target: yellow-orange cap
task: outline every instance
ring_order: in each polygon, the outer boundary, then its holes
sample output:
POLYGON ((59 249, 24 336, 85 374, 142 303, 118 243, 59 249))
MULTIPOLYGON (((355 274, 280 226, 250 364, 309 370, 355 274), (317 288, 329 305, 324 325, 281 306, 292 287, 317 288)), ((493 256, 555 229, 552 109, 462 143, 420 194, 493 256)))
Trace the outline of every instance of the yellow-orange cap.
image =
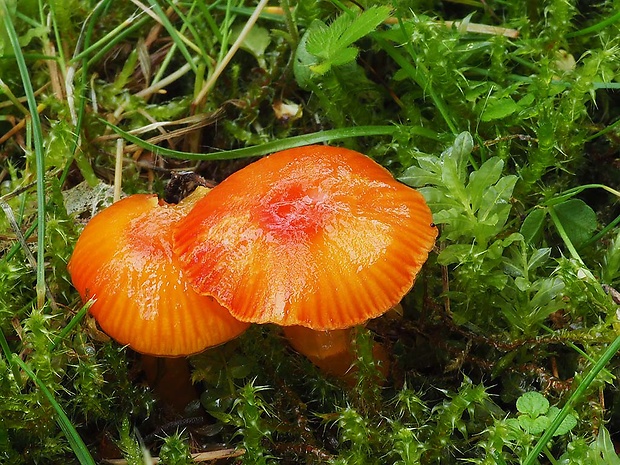
POLYGON ((196 203, 195 207, 175 227, 174 246, 192 286, 201 294, 213 296, 237 318, 247 322, 299 325, 321 330, 345 328, 378 316, 400 301, 409 290, 435 242, 437 233, 429 208, 420 193, 396 181, 387 170, 366 156, 347 149, 325 146, 308 146, 275 153, 252 164, 233 174, 196 203))
POLYGON ((173 254, 171 232, 173 225, 183 217, 191 205, 190 201, 176 205, 160 204, 155 195, 137 194, 123 199, 98 214, 87 224, 78 241, 68 266, 74 285, 84 301, 96 299, 89 311, 109 336, 139 352, 159 356, 181 356, 200 352, 209 347, 223 343, 237 336, 249 325, 236 320, 222 307, 210 297, 197 294, 186 281, 177 257, 173 254))

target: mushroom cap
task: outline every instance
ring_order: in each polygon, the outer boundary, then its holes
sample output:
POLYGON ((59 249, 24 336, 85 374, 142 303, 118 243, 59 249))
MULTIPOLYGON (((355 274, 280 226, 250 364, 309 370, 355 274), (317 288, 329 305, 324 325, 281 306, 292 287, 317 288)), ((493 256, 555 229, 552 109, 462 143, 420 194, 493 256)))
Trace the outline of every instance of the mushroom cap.
POLYGON ((139 352, 159 356, 181 356, 201 352, 206 348, 226 342, 243 332, 249 325, 235 319, 211 297, 199 295, 189 285, 172 250, 172 226, 188 212, 192 202, 182 203, 177 206, 159 203, 156 195, 136 194, 115 203, 90 220, 78 240, 68 266, 74 284, 84 302, 94 299, 90 312, 109 336, 139 352))
POLYGON ((412 286, 435 241, 437 233, 429 208, 420 193, 396 181, 387 170, 366 156, 348 149, 325 146, 306 146, 272 154, 236 172, 210 191, 175 227, 174 246, 192 286, 201 294, 214 296, 238 320, 259 323, 276 323, 283 326, 298 325, 320 330, 346 328, 377 317, 399 302, 412 286))

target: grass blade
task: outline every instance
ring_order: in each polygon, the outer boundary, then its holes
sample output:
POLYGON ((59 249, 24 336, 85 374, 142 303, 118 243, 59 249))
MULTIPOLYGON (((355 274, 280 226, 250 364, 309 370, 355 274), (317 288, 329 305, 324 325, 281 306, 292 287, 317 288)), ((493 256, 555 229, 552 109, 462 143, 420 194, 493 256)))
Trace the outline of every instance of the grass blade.
POLYGON ((0 14, 3 20, 12 47, 14 51, 16 60, 23 84, 32 123, 32 128, 36 166, 37 210, 37 265, 36 272, 37 280, 36 285, 37 307, 42 308, 45 302, 46 287, 45 282, 44 252, 45 238, 45 185, 44 181, 45 171, 43 145, 43 133, 33 89, 24 57, 20 46, 18 37, 12 21, 6 0, 0 0, 0 14))
MULTIPOLYGON (((108 126, 128 141, 138 146, 151 151, 156 154, 176 158, 195 160, 222 160, 244 158, 264 155, 278 151, 306 145, 315 144, 333 140, 345 139, 355 137, 383 135, 392 135, 401 129, 397 126, 362 126, 328 130, 304 135, 296 136, 270 142, 257 146, 205 154, 199 153, 183 152, 166 148, 151 144, 122 129, 100 118, 100 121, 108 126)), ((430 136, 425 132, 420 130, 422 136, 430 136)), ((413 128, 414 133, 416 128, 413 128)))
POLYGON ((54 395, 26 364, 18 356, 14 354, 12 358, 13 363, 19 365, 24 371, 35 383, 47 398, 56 412, 57 417, 56 419, 58 424, 66 436, 70 445, 79 461, 83 465, 95 465, 95 462, 86 446, 62 408, 55 399, 54 395))
POLYGON ((161 7, 155 0, 148 0, 152 10, 157 16, 170 35, 171 38, 185 58, 187 62, 192 68, 195 74, 198 74, 198 70, 182 38, 179 33, 174 27, 161 7))
POLYGON ((82 307, 62 330, 54 339, 50 347, 50 352, 52 352, 57 346, 71 331, 74 327, 78 325, 81 320, 85 317, 88 311, 94 302, 94 300, 91 300, 85 303, 82 307))
POLYGON ((620 20, 620 10, 612 16, 593 25, 583 29, 569 33, 565 36, 568 38, 578 37, 592 33, 598 33, 603 29, 619 20, 620 20))

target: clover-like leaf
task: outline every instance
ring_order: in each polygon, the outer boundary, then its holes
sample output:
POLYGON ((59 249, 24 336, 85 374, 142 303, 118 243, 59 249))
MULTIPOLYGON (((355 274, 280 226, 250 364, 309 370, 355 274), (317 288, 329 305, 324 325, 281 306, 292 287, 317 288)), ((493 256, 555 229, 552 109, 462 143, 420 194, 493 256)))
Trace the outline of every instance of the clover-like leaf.
POLYGON ((532 417, 537 417, 546 414, 549 409, 549 401, 541 394, 535 391, 531 391, 523 394, 517 399, 516 404, 517 409, 520 413, 529 415, 532 417))
MULTIPOLYGON (((569 413, 558 427, 554 433, 554 436, 560 436, 564 435, 574 428, 577 424, 577 418, 573 414, 569 413)), ((560 411, 559 407, 551 406, 546 416, 552 421, 557 415, 560 411)))
POLYGON ((518 417, 519 424, 522 429, 528 433, 534 435, 538 435, 542 433, 548 427, 550 423, 550 419, 546 416, 533 417, 527 414, 523 414, 518 417))

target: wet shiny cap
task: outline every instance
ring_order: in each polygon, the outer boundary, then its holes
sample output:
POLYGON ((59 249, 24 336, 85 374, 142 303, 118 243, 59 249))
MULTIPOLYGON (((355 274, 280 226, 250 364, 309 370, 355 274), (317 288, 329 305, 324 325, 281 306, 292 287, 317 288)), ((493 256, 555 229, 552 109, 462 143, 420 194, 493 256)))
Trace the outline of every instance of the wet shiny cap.
POLYGON ((360 153, 342 148, 323 146, 309 146, 276 153, 247 166, 229 177, 198 202, 188 215, 175 226, 174 246, 191 285, 201 294, 213 296, 238 319, 249 322, 304 326, 320 330, 347 328, 378 316, 400 301, 412 286, 435 241, 437 230, 432 224, 431 212, 420 193, 396 181, 386 169, 360 153))
POLYGON ((198 295, 186 281, 177 258, 172 251, 171 227, 183 217, 196 199, 205 192, 195 194, 178 205, 160 204, 155 195, 138 194, 126 198, 105 209, 89 222, 78 240, 68 266, 73 283, 84 301, 94 299, 90 312, 104 331, 115 340, 145 354, 173 357, 198 353, 211 346, 221 344, 237 336, 247 328, 248 324, 237 321, 211 297, 198 295))

